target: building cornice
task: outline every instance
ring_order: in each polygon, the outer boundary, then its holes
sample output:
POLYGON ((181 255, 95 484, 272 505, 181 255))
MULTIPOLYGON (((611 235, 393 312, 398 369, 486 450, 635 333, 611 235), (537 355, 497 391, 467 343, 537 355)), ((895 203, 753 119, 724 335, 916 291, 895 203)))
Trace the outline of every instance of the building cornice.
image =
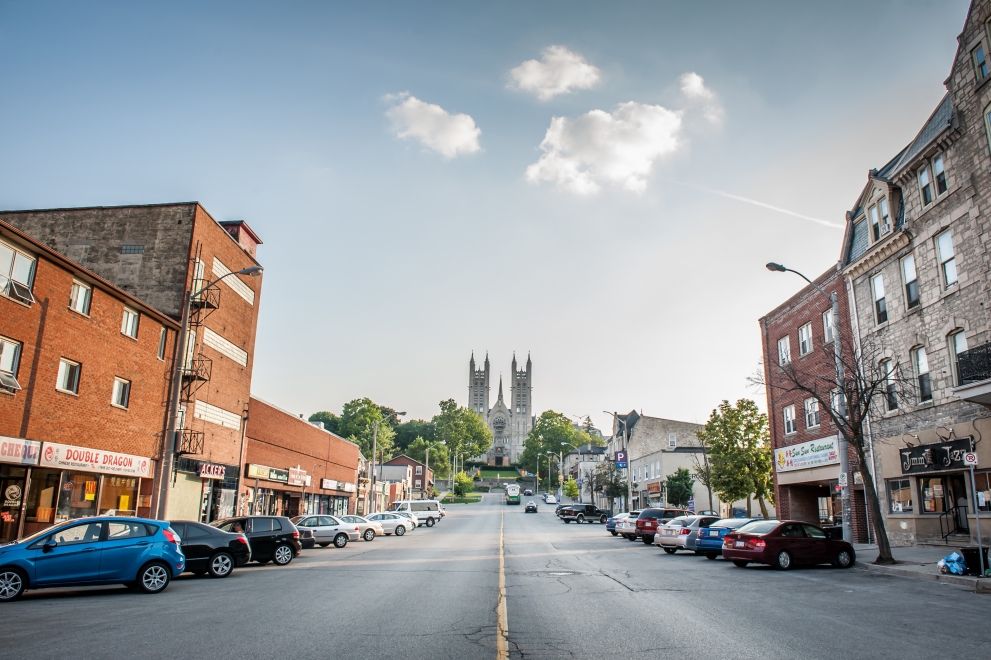
POLYGON ((911 239, 907 231, 902 230, 895 232, 883 240, 877 243, 857 261, 847 266, 843 271, 844 275, 854 280, 869 272, 910 244, 911 239))

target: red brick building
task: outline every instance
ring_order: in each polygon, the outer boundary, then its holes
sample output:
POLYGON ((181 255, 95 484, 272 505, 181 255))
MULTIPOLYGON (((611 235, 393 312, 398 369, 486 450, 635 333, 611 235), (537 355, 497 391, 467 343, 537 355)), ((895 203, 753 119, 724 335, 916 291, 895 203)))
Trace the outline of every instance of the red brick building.
MULTIPOLYGON (((795 519, 828 526, 841 524, 842 509, 838 487, 839 461, 837 430, 825 410, 820 410, 817 401, 798 392, 788 392, 781 367, 794 366, 799 374, 827 382, 835 376, 831 302, 809 284, 779 307, 760 319, 762 337, 769 427, 774 458, 775 505, 778 519, 795 519)), ((834 266, 814 280, 827 293, 837 292, 839 298, 842 337, 850 337, 849 327, 843 328, 850 318, 845 285, 842 274, 834 266)), ((856 482, 851 489, 853 534, 856 541, 867 542, 865 499, 862 485, 856 482)), ((855 451, 849 449, 850 473, 857 473, 858 463, 855 451)), ((849 349, 845 340, 842 348, 849 349)))
POLYGON ((246 512, 293 516, 305 513, 325 513, 333 515, 343 515, 356 513, 356 485, 358 480, 359 454, 358 446, 273 405, 253 397, 250 402, 246 434, 246 464, 244 468, 245 497, 241 509, 246 512))
POLYGON ((412 467, 412 481, 411 485, 412 497, 415 499, 428 499, 434 484, 433 470, 428 469, 426 465, 408 456, 401 454, 387 461, 384 465, 404 465, 412 467))
POLYGON ((114 511, 126 515, 150 515, 154 476, 165 426, 170 364, 179 324, 175 320, 0 219, 0 425, 0 492, 5 494, 0 511, 0 542, 35 532, 58 521, 114 511))

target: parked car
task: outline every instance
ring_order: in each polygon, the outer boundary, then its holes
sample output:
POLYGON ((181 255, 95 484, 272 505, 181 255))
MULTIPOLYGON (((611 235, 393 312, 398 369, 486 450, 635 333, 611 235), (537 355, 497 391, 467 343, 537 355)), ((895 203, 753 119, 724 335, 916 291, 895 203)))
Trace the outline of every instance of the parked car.
POLYGON ((272 562, 279 566, 288 565, 302 550, 299 531, 287 517, 279 516, 246 516, 215 521, 210 525, 227 532, 245 533, 251 550, 251 560, 263 564, 272 562))
POLYGON ((707 527, 700 528, 696 542, 696 547, 707 559, 714 560, 722 554, 723 539, 726 534, 751 522, 762 520, 762 518, 727 518, 716 521, 707 527))
POLYGON ((413 524, 411 531, 415 529, 422 524, 417 516, 411 512, 407 511, 391 511, 389 512, 406 518, 412 522, 413 524))
POLYGON ((0 546, 0 602, 15 600, 28 589, 106 584, 124 584, 135 587, 146 593, 158 593, 165 590, 171 579, 185 570, 185 558, 180 548, 180 539, 165 522, 141 518, 113 516, 74 520, 51 527, 19 540, 0 546))
POLYGON ((186 560, 185 571, 198 575, 208 574, 212 577, 221 578, 229 576, 235 568, 245 565, 250 559, 250 546, 245 534, 222 531, 203 522, 181 521, 169 521, 169 526, 180 539, 180 546, 186 560))
POLYGON ((639 509, 629 512, 626 518, 617 521, 615 528, 617 535, 624 537, 631 541, 636 541, 636 522, 641 512, 639 509))
POLYGON ((781 570, 788 570, 796 565, 829 563, 840 568, 851 568, 855 562, 855 551, 851 544, 841 539, 833 538, 818 526, 798 521, 757 521, 725 534, 722 555, 739 567, 744 567, 751 563, 769 564, 781 570))
POLYGON ((425 525, 430 528, 444 516, 441 512, 442 507, 438 500, 409 500, 393 502, 390 506, 389 511, 395 513, 411 513, 417 518, 418 526, 425 525))
POLYGON ((608 518, 606 524, 606 530, 614 536, 618 535, 616 528, 618 522, 626 519, 630 514, 627 512, 615 514, 613 517, 608 518))
POLYGON ((341 520, 349 524, 357 524, 360 537, 367 542, 374 540, 375 536, 381 536, 385 534, 382 525, 376 521, 370 521, 358 515, 341 516, 341 520))
POLYGON ((302 533, 311 532, 314 542, 322 547, 327 547, 333 543, 336 548, 344 548, 349 540, 357 540, 361 539, 359 525, 346 523, 340 519, 327 515, 308 515, 295 517, 291 520, 302 533))
POLYGON ((655 544, 659 546, 668 554, 673 554, 679 550, 689 550, 699 554, 696 545, 699 529, 717 521, 719 517, 711 516, 692 515, 688 516, 680 516, 659 527, 655 535, 655 544))
POLYGON ((556 497, 552 494, 548 494, 546 498, 545 499, 545 503, 550 504, 557 504, 558 501, 556 497))
POLYGON ((660 526, 679 516, 691 514, 687 510, 663 508, 655 508, 651 507, 642 510, 636 522, 636 537, 641 539, 645 544, 649 545, 653 543, 656 529, 660 526))
POLYGON ((376 522, 381 525, 385 534, 390 535, 394 534, 398 536, 402 536, 408 531, 415 528, 415 524, 408 518, 391 512, 384 512, 370 515, 366 518, 371 522, 376 522))
POLYGON ((538 511, 537 504, 531 500, 526 504, 525 509, 525 513, 531 513, 529 512, 537 513, 538 511))
POLYGON ((604 524, 608 521, 609 512, 603 509, 599 509, 593 504, 573 504, 561 509, 560 517, 566 523, 573 521, 579 524, 585 522, 591 523, 596 522, 604 524))

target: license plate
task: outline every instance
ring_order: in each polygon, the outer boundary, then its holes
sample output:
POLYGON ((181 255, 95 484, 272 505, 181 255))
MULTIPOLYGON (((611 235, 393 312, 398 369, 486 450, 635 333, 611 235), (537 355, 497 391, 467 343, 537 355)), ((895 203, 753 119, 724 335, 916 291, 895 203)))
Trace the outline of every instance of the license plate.
POLYGON ((664 534, 669 536, 673 534, 673 530, 665 530, 664 534))
POLYGON ((734 543, 734 547, 738 548, 742 548, 746 546, 744 541, 737 541, 734 543))
POLYGON ((710 537, 717 537, 719 536, 719 532, 717 531, 710 531, 709 534, 710 537))

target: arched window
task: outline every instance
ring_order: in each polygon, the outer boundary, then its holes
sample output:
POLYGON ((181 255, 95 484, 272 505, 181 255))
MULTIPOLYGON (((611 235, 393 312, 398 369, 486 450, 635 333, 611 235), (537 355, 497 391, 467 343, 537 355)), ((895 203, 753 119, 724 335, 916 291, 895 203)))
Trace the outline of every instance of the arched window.
POLYGON ((917 384, 919 403, 933 400, 932 390, 928 359, 925 347, 921 346, 913 350, 913 366, 917 384))
POLYGON ((897 410, 898 406, 897 392, 894 380, 894 365, 891 359, 885 359, 879 363, 879 365, 883 379, 883 389, 885 412, 891 412, 897 410))

